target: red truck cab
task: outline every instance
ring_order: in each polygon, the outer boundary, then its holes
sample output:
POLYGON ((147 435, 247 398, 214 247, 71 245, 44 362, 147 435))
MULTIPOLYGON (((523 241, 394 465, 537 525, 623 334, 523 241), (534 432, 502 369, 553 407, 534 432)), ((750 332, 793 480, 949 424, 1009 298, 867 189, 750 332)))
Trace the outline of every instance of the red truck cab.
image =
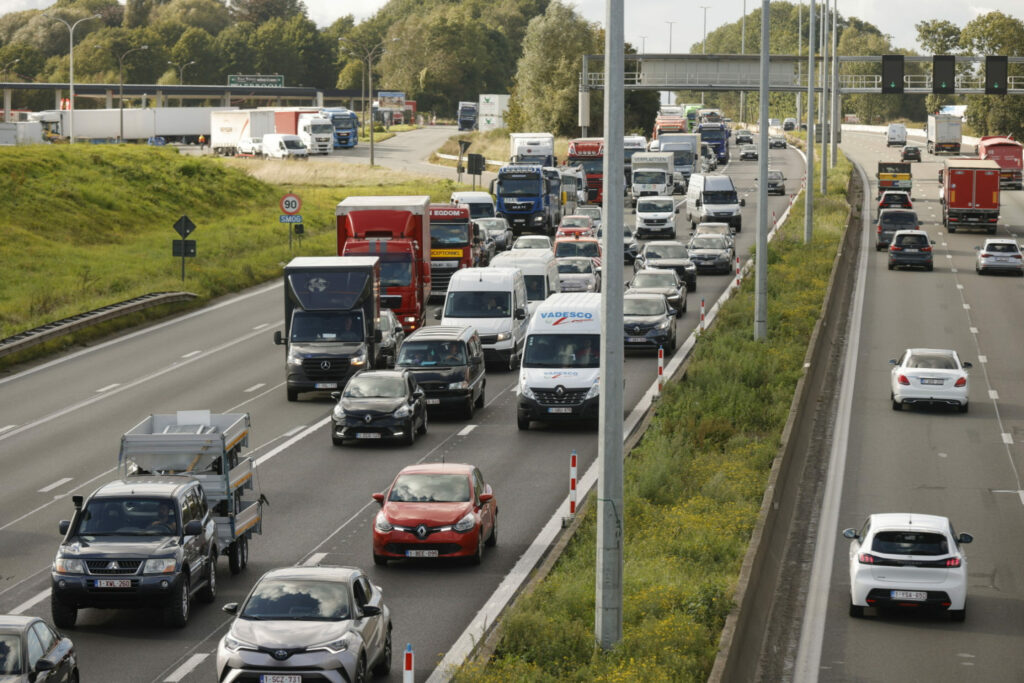
POLYGON ((465 205, 439 204, 432 204, 429 208, 431 224, 431 236, 430 251, 432 295, 442 297, 447 293, 448 285, 454 273, 463 268, 482 266, 482 251, 478 239, 478 228, 472 221, 469 207, 465 205))
POLYGON ((588 200, 602 205, 603 193, 603 138, 578 138, 570 141, 568 147, 567 164, 571 166, 582 165, 586 176, 588 195, 588 200))
POLYGON ((950 233, 955 233, 959 229, 983 229, 992 234, 996 233, 1000 206, 1000 168, 994 160, 964 159, 946 159, 942 171, 942 196, 944 224, 950 233))
POLYGON ((1000 168, 1000 186, 1004 189, 1024 189, 1024 144, 1016 140, 1011 136, 985 136, 980 138, 977 148, 979 159, 995 161, 1000 168))
POLYGON ((347 198, 336 206, 338 256, 365 255, 379 257, 381 270, 380 285, 380 305, 392 309, 407 334, 425 325, 426 310, 431 286, 431 269, 429 251, 431 229, 429 211, 430 198, 426 196, 370 196, 347 198))

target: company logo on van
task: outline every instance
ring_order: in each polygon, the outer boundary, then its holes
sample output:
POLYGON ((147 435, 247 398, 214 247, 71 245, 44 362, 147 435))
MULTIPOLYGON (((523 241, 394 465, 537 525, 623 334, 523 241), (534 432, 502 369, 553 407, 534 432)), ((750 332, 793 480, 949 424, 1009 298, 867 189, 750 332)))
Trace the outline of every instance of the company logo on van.
POLYGON ((588 312, 547 312, 541 314, 541 318, 550 322, 554 326, 561 325, 567 323, 576 323, 592 321, 594 317, 592 313, 588 312))

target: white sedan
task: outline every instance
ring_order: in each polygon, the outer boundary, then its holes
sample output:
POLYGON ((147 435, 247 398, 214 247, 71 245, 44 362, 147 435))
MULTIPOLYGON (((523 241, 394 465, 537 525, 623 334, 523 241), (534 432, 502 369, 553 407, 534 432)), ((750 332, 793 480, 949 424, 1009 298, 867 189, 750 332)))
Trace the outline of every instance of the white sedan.
POLYGON ((853 617, 863 617, 865 607, 927 609, 948 612, 953 621, 963 621, 966 615, 967 561, 962 546, 974 540, 969 533, 956 534, 947 517, 914 513, 870 514, 861 529, 845 529, 843 535, 851 541, 849 550, 850 596, 849 614, 853 617))
POLYGON ((904 404, 917 404, 955 406, 962 413, 968 412, 968 376, 967 369, 973 367, 970 362, 961 361, 956 351, 951 350, 924 348, 911 348, 906 350, 900 358, 888 361, 893 367, 891 373, 891 397, 893 410, 900 411, 904 404))
POLYGON ((239 140, 237 148, 237 154, 241 156, 253 156, 258 157, 262 155, 262 140, 259 138, 246 137, 239 140))
POLYGON ((518 236, 511 248, 513 250, 530 250, 534 249, 545 250, 552 250, 552 243, 549 237, 545 235, 531 235, 518 236))

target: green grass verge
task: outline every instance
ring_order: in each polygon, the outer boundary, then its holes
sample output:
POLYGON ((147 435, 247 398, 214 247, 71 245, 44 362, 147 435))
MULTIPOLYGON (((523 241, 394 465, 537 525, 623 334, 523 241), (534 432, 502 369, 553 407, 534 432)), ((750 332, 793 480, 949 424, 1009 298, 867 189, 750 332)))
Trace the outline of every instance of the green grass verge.
POLYGON ((705 681, 712 668, 724 620, 732 606, 732 596, 787 416, 814 325, 819 317, 835 256, 847 218, 846 191, 852 167, 844 156, 830 174, 827 197, 815 199, 815 230, 812 244, 803 244, 803 200, 797 202, 783 230, 769 246, 768 309, 768 341, 753 341, 754 282, 750 276, 697 345, 685 379, 667 385, 647 434, 625 464, 624 638, 610 653, 595 647, 594 614, 596 517, 594 506, 588 506, 580 527, 550 575, 511 608, 502 620, 500 641, 490 662, 467 664, 454 678, 461 683, 600 681, 621 682, 705 681))
MULTIPOLYGON (((324 162, 290 162, 180 156, 171 148, 81 145, 0 147, 0 299, 0 339, 58 319, 154 291, 187 290, 200 295, 196 306, 212 298, 279 277, 282 265, 295 255, 328 255, 336 253, 334 209, 348 195, 397 194, 426 194, 445 202, 456 185, 452 182, 363 166, 324 162), (303 201, 304 239, 289 252, 287 227, 279 223, 278 199, 286 190, 298 193, 303 201), (171 256, 171 240, 179 237, 172 226, 185 213, 196 225, 197 257, 187 260, 185 283, 180 280, 180 260, 171 256)), ((74 334, 28 355, 53 350, 169 311, 163 309, 74 334)), ((22 355, 0 359, 0 366, 27 359, 22 355)))
MULTIPOLYGON (((467 153, 475 153, 484 155, 485 159, 500 161, 508 159, 510 150, 509 144, 509 131, 505 129, 498 129, 484 132, 477 131, 459 133, 449 138, 436 152, 442 154, 459 156, 459 140, 468 140, 472 145, 468 148, 467 153)), ((555 155, 558 160, 566 159, 569 138, 563 137, 555 137, 555 155)), ((455 167, 458 163, 453 160, 441 159, 432 154, 430 161, 437 164, 455 167)), ((488 166, 488 170, 496 171, 498 167, 488 166)))

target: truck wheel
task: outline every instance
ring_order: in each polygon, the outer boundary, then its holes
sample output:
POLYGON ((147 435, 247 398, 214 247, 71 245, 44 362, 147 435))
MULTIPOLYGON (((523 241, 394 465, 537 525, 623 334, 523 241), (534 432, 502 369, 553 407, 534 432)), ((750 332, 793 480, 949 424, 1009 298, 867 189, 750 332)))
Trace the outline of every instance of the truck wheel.
POLYGON ((216 552, 212 552, 209 559, 205 586, 198 594, 199 599, 204 603, 209 604, 214 602, 216 598, 216 568, 218 556, 216 552))
POLYGON ((74 627, 77 619, 78 608, 66 605, 58 598, 55 593, 51 592, 51 616, 55 626, 59 628, 65 629, 74 627))
POLYGON ((241 539, 236 539, 236 541, 230 544, 228 550, 229 566, 229 570, 232 575, 236 575, 239 574, 242 568, 241 549, 241 539))
POLYGON ((290 403, 298 400, 298 396, 299 392, 296 390, 287 387, 287 399, 290 403))
POLYGON ((182 628, 186 625, 189 617, 190 599, 190 590, 188 574, 183 574, 170 604, 163 610, 163 618, 166 625, 171 627, 182 628))

